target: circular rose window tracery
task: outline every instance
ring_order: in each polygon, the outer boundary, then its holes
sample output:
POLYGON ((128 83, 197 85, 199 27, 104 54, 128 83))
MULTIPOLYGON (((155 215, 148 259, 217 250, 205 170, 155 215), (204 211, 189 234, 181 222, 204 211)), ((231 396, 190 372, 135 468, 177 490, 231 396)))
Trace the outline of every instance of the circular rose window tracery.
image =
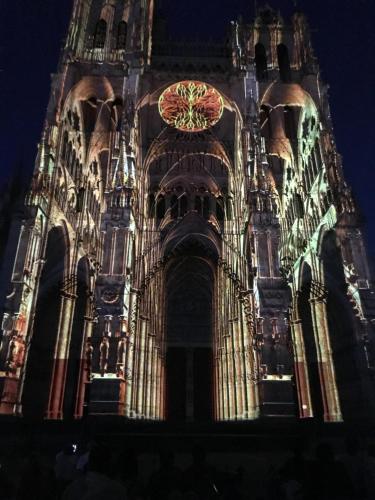
POLYGON ((169 125, 179 130, 186 132, 197 132, 205 130, 216 124, 220 119, 223 113, 224 107, 223 98, 215 88, 205 83, 194 81, 183 81, 172 85, 163 92, 159 99, 159 112, 164 121, 169 125))

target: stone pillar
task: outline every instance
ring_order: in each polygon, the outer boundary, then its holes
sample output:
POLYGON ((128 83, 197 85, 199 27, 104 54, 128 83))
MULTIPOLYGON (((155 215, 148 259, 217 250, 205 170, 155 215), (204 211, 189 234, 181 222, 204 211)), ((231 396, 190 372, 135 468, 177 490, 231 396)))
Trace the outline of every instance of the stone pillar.
POLYGON ((132 373, 130 367, 130 352, 133 347, 133 345, 130 340, 130 333, 126 337, 126 347, 124 365, 124 373, 125 387, 124 408, 125 416, 129 417, 130 415, 131 394, 132 394, 131 388, 132 386, 132 373))
POLYGON ((158 402, 159 400, 158 406, 159 410, 158 411, 158 415, 159 419, 166 419, 167 415, 166 404, 166 389, 165 391, 166 383, 166 355, 159 346, 158 351, 158 367, 159 365, 158 374, 158 402))
POLYGON ((260 412, 259 389, 259 372, 259 357, 254 342, 257 340, 253 337, 256 333, 253 314, 254 306, 250 295, 245 295, 242 311, 243 322, 245 331, 245 338, 244 351, 246 370, 246 385, 248 406, 247 409, 247 419, 252 420, 259 418, 260 412))
POLYGON ((290 322, 293 343, 294 357, 295 377, 295 381, 297 388, 299 414, 300 418, 309 418, 313 417, 313 412, 309 384, 309 379, 305 353, 305 348, 303 339, 302 322, 298 317, 290 322))
POLYGON ((222 345, 219 345, 218 348, 217 360, 218 366, 217 370, 218 374, 218 397, 219 401, 218 406, 218 420, 225 420, 226 412, 226 401, 225 396, 226 398, 225 374, 225 368, 224 349, 222 345))
POLYGON ((339 399, 336 382, 335 373, 329 334, 329 330, 327 318, 326 302, 327 292, 325 288, 322 284, 316 282, 312 282, 312 298, 310 299, 314 330, 314 334, 317 352, 322 396, 324 408, 324 420, 327 422, 339 422, 343 420, 341 412, 339 399))
POLYGON ((80 365, 77 394, 75 406, 74 418, 79 418, 83 417, 84 409, 86 385, 90 383, 91 365, 91 360, 93 347, 91 346, 91 342, 94 320, 88 317, 85 317, 84 330, 81 349, 80 365))
MULTIPOLYGON (((244 414, 246 410, 246 400, 244 392, 244 373, 242 359, 243 348, 240 321, 240 316, 233 323, 234 354, 235 364, 235 385, 237 397, 237 402, 236 419, 242 420, 244 418, 244 414)), ((237 306, 241 309, 241 303, 237 306)))
POLYGON ((125 394, 125 416, 132 418, 134 418, 134 404, 133 400, 134 384, 134 351, 136 339, 136 326, 138 310, 138 303, 139 297, 135 291, 132 291, 130 296, 129 311, 130 311, 129 318, 129 323, 128 327, 129 329, 125 361, 125 374, 124 376, 126 385, 125 394), (132 338, 133 342, 130 342, 130 338, 132 338))
POLYGON ((46 417, 49 419, 63 419, 63 406, 65 386, 68 362, 70 339, 75 301, 75 296, 67 293, 63 293, 62 297, 60 313, 59 327, 52 374, 48 407, 46 417))
POLYGON ((148 392, 147 396, 146 401, 148 405, 148 418, 153 419, 155 418, 155 406, 154 402, 155 384, 155 375, 156 371, 155 354, 155 337, 153 334, 150 338, 149 366, 149 372, 148 379, 149 377, 148 386, 148 392))
POLYGON ((150 361, 151 352, 150 348, 152 344, 152 337, 150 334, 150 329, 148 325, 145 342, 144 367, 143 374, 144 372, 143 395, 143 410, 144 418, 147 419, 149 418, 150 406, 151 401, 150 400, 150 382, 151 366, 150 368, 151 359, 150 361))
POLYGON ((145 357, 146 341, 148 327, 146 319, 140 319, 140 331, 138 347, 138 356, 136 384, 137 384, 136 391, 136 408, 137 418, 144 418, 144 406, 143 401, 145 376, 144 378, 145 357))
POLYGON ((234 408, 233 410, 234 405, 233 390, 233 378, 231 368, 232 368, 231 361, 231 352, 229 344, 229 340, 230 334, 224 334, 223 337, 224 350, 225 362, 225 371, 226 369, 225 378, 225 384, 226 406, 226 418, 229 420, 233 418, 234 408))
POLYGON ((249 416, 253 411, 253 407, 254 403, 251 398, 249 391, 249 383, 248 378, 249 372, 247 359, 246 357, 247 353, 248 339, 247 330, 246 319, 244 315, 244 304, 242 299, 239 306, 240 312, 239 324, 240 338, 240 348, 239 355, 240 359, 239 362, 241 366, 241 372, 240 376, 241 380, 241 388, 243 396, 243 400, 242 419, 247 420, 249 416))

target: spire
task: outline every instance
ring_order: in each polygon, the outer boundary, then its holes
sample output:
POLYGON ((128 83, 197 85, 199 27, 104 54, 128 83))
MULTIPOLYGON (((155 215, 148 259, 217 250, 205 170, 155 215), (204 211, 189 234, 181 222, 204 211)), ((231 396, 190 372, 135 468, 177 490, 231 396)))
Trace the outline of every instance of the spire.
POLYGON ((297 14, 297 13, 301 13, 302 11, 300 7, 300 2, 297 0, 292 0, 293 5, 294 9, 294 13, 297 14))
POLYGON ((256 7, 256 17, 259 23, 268 25, 273 24, 277 24, 277 23, 280 19, 280 14, 267 3, 266 3, 260 7, 256 7))
POLYGON ((126 151, 126 147, 124 138, 122 136, 120 144, 120 152, 119 156, 114 173, 113 182, 113 187, 114 189, 118 188, 122 188, 126 184, 128 177, 127 158, 126 151))

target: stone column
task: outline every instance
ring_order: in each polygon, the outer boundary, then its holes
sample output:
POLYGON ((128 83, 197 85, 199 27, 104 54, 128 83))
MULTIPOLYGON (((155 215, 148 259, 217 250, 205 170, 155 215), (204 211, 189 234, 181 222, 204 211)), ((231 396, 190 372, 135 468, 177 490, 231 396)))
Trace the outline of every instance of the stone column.
POLYGON ((151 361, 150 359, 151 355, 152 337, 150 334, 150 328, 148 324, 145 341, 144 365, 143 374, 144 378, 143 387, 143 410, 144 418, 147 419, 149 418, 150 410, 150 381, 151 369, 150 365, 151 361))
POLYGON ((309 418, 313 417, 313 413, 309 383, 309 379, 305 353, 305 348, 302 329, 302 321, 297 317, 290 322, 294 354, 295 381, 297 387, 299 414, 300 418, 309 418))
MULTIPOLYGON (((235 418, 239 420, 243 419, 246 408, 244 390, 244 380, 242 362, 242 355, 243 349, 241 339, 241 335, 239 322, 241 321, 239 317, 232 322, 233 330, 234 358, 235 362, 234 373, 234 384, 236 396, 236 413, 235 418)), ((237 307, 241 308, 241 304, 237 307)))
POLYGON ((136 378, 136 406, 137 418, 144 418, 145 416, 144 402, 143 398, 145 387, 144 388, 145 380, 144 374, 145 360, 146 340, 148 327, 146 319, 140 318, 140 331, 138 347, 137 351, 138 357, 137 369, 136 378))
POLYGON ((233 389, 233 385, 234 379, 232 370, 233 366, 232 359, 232 350, 230 344, 230 335, 231 334, 227 333, 223 335, 223 340, 225 348, 226 377, 227 412, 227 419, 229 420, 233 419, 233 416, 235 411, 235 407, 233 389))
POLYGON ((327 422, 339 422, 343 420, 341 412, 339 399, 336 382, 334 365, 330 343, 326 304, 327 291, 323 284, 312 282, 311 292, 312 298, 310 299, 314 330, 314 334, 317 351, 319 372, 324 409, 324 420, 327 422))
POLYGON ((81 350, 80 365, 77 394, 75 406, 74 418, 82 418, 84 411, 85 395, 86 385, 90 382, 92 349, 91 342, 94 321, 93 318, 85 317, 84 329, 81 350))
POLYGON ((129 362, 130 358, 130 352, 132 348, 133 350, 133 345, 130 340, 130 334, 127 334, 126 339, 126 347, 124 365, 124 374, 125 386, 124 409, 124 415, 128 417, 130 416, 131 395, 132 391, 131 392, 132 380, 132 375, 129 362))
POLYGON ((254 345, 256 332, 254 322, 253 312, 254 308, 251 296, 247 294, 244 298, 244 301, 242 311, 242 315, 245 332, 244 353, 246 369, 245 378, 248 404, 247 411, 247 419, 251 420, 259 418, 260 413, 259 400, 259 385, 258 387, 259 376, 258 372, 259 368, 259 356, 254 345))
POLYGON ((218 406, 219 410, 219 420, 225 420, 226 414, 226 389, 224 380, 225 376, 225 366, 224 349, 223 345, 218 345, 217 352, 218 361, 217 359, 218 367, 217 369, 218 373, 218 388, 219 402, 218 406))
POLYGON ((63 406, 65 386, 68 362, 69 351, 71 331, 76 296, 64 292, 62 296, 60 314, 58 334, 54 358, 54 362, 51 380, 49 402, 46 417, 49 419, 63 419, 63 406))
POLYGON ((150 360, 149 387, 149 418, 154 419, 156 414, 155 403, 155 388, 156 386, 155 381, 155 377, 157 369, 156 357, 155 344, 155 336, 152 336, 151 339, 150 353, 150 357, 151 361, 150 360))
POLYGON ((127 341, 127 346, 125 360, 125 372, 124 376, 126 385, 125 394, 125 416, 133 418, 134 406, 133 396, 134 390, 134 353, 136 338, 136 328, 138 309, 138 303, 139 297, 135 291, 131 291, 130 297, 128 327, 129 329, 127 341), (132 338, 132 342, 130 342, 130 338, 132 338))

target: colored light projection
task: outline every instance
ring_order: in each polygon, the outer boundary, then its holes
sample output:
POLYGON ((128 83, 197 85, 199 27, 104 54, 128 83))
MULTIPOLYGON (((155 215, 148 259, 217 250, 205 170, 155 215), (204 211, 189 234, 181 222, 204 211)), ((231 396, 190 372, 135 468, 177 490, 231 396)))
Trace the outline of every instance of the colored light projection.
POLYGON ((169 125, 179 130, 186 132, 199 132, 208 129, 217 123, 220 119, 223 113, 224 107, 224 102, 222 97, 217 90, 208 84, 196 81, 183 81, 172 85, 163 92, 159 99, 159 112, 164 121, 169 125))

